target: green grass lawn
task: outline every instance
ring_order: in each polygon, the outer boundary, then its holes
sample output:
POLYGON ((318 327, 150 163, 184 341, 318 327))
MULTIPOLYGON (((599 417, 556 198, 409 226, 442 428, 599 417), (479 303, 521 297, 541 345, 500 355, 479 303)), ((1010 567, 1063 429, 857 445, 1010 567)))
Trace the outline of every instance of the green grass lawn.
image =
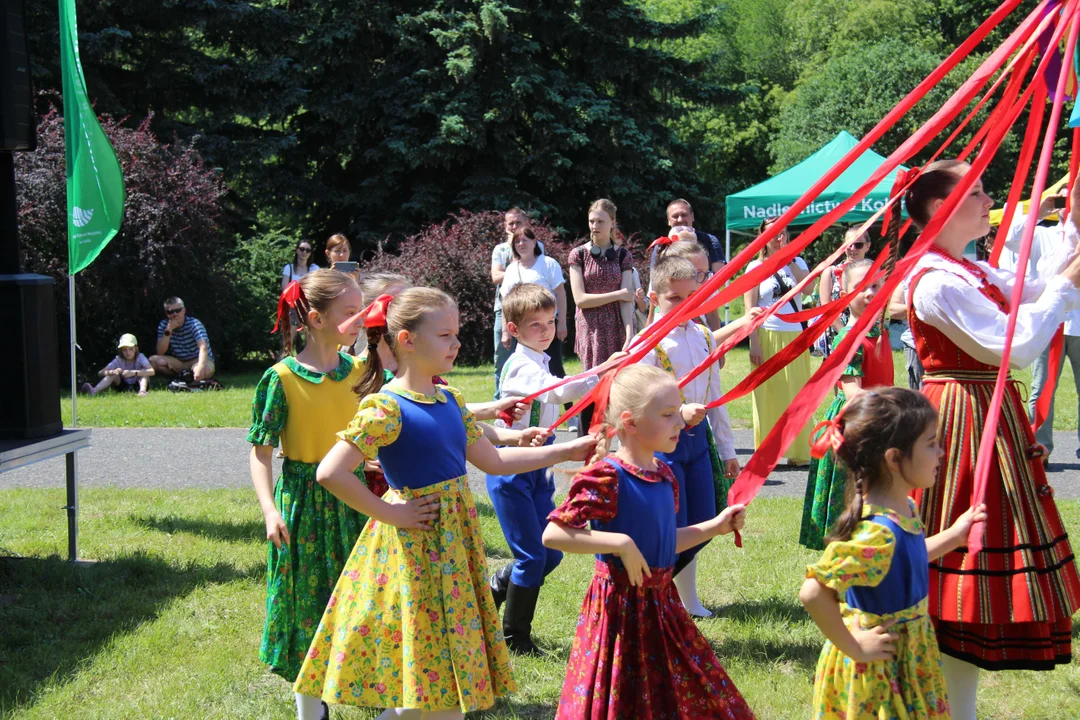
MULTIPOLYGON (((222 374, 219 378, 227 388, 221 392, 173 394, 164 390, 164 384, 159 382, 147 398, 128 393, 106 393, 97 397, 80 396, 78 400, 78 419, 80 425, 94 427, 245 427, 249 425, 252 394, 261 373, 222 374)), ((456 368, 448 377, 449 381, 464 392, 467 400, 481 402, 491 399, 493 390, 493 365, 456 368)), ((1070 366, 1066 362, 1057 396, 1054 424, 1056 430, 1077 429, 1077 396, 1070 366)), ((722 376, 725 389, 731 388, 751 371, 746 347, 738 347, 728 354, 722 376)), ((727 404, 733 427, 748 428, 752 426, 751 401, 749 395, 727 404)), ((907 375, 903 353, 894 353, 896 383, 906 387, 907 375)), ((1030 387, 1031 374, 1029 369, 1014 374, 1026 387, 1030 387)), ((70 425, 70 398, 64 398, 62 405, 65 425, 70 425)), ((567 373, 580 372, 580 363, 573 357, 566 364, 567 373)), ((832 399, 828 395, 819 412, 819 416, 832 399)))
MULTIPOLYGON (((268 673, 257 658, 264 613, 266 551, 261 518, 250 490, 173 491, 89 489, 82 494, 81 530, 83 554, 98 561, 75 569, 56 557, 66 549, 61 490, 20 489, 0 491, 0 553, 27 556, 0 561, 0 718, 260 718, 284 720, 295 717, 289 684, 268 673)), ((751 508, 742 551, 734 548, 730 537, 718 538, 701 554, 700 591, 716 617, 699 623, 736 684, 761 720, 801 720, 810 714, 813 669, 823 639, 795 598, 805 564, 816 556, 796 545, 800 506, 798 499, 760 499, 751 508)), ((541 659, 514 659, 519 692, 479 718, 552 718, 580 605, 591 574, 592 558, 569 555, 544 588, 535 625, 537 639, 550 655, 541 659)), ((1046 673, 1014 672, 984 674, 980 688, 980 718, 1043 720, 1080 717, 1080 663, 1046 673)), ((510 556, 489 504, 479 502, 490 564, 501 564, 510 556)), ((1059 503, 1067 526, 1080 525, 1080 501, 1059 503)), ((335 708, 334 718, 371 718, 375 713, 335 708)))

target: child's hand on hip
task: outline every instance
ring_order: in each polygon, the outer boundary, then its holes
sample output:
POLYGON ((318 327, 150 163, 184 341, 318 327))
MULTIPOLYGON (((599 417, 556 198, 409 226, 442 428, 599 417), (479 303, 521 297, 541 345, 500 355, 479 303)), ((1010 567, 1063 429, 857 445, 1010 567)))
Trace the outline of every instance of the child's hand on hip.
POLYGON ((387 518, 384 522, 397 528, 406 529, 430 530, 432 521, 438 517, 440 499, 438 494, 432 494, 406 501, 396 497, 388 502, 387 518))
POLYGON ((852 629, 851 633, 856 642, 858 650, 850 655, 851 659, 857 662, 870 662, 880 660, 887 660, 895 657, 896 651, 895 643, 899 638, 898 634, 888 631, 897 621, 893 618, 873 628, 865 629, 859 626, 852 629))
POLYGON ((648 565, 632 538, 626 536, 616 553, 628 574, 631 585, 637 587, 642 585, 644 577, 651 576, 648 565))

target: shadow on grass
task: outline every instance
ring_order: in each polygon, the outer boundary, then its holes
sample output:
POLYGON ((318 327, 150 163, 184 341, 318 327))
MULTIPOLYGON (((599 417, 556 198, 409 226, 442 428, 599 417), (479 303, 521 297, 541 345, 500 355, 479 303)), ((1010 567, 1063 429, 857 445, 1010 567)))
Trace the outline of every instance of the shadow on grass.
POLYGON ((809 621, 809 616, 801 605, 778 598, 771 598, 764 601, 738 602, 718 607, 709 607, 716 619, 728 619, 741 623, 751 623, 776 622, 786 624, 800 624, 809 621))
POLYGON ((242 542, 264 539, 266 531, 264 523, 257 521, 231 522, 218 522, 169 515, 165 516, 130 516, 130 521, 141 527, 170 534, 177 533, 187 533, 218 540, 234 542, 242 542))
POLYGON ((117 635, 132 631, 142 623, 156 617, 167 603, 204 585, 224 583, 261 575, 265 570, 243 571, 228 563, 175 565, 139 552, 110 561, 74 566, 58 558, 0 558, 0 585, 7 599, 0 607, 0 716, 33 704, 45 683, 66 681, 83 662, 107 646, 117 635))

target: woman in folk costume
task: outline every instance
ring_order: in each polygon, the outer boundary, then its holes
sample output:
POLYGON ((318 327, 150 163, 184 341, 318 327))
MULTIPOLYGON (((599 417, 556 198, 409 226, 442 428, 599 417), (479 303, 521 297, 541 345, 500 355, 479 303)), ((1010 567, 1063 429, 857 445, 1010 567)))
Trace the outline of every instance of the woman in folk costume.
MULTIPOLYGON (((954 719, 973 719, 979 670, 1023 669, 1046 670, 1071 661, 1071 616, 1080 606, 1080 581, 1070 544, 1058 513, 1016 382, 1006 385, 985 498, 988 511, 982 552, 971 554, 963 546, 930 564, 930 610, 944 657, 944 670, 954 719)), ((929 536, 949 528, 972 504, 977 453, 1002 356, 1014 274, 962 257, 968 242, 990 233, 989 213, 992 203, 978 179, 902 286, 918 354, 926 372, 922 392, 939 411, 939 442, 945 451, 938 484, 914 494, 929 536)), ((1080 306, 1080 260, 1075 256, 1078 188, 1073 186, 1072 217, 1056 250, 1029 271, 1012 343, 1011 366, 1025 368, 1042 352, 1069 310, 1080 306)), ((948 160, 929 164, 911 185, 904 200, 909 214, 918 227, 925 227, 969 169, 966 163, 948 160)))
MULTIPOLYGON (((887 331, 883 332, 882 322, 873 325, 849 362, 840 379, 836 396, 826 411, 824 420, 815 432, 799 542, 810 549, 820 550, 825 548, 825 538, 846 507, 845 499, 848 471, 823 440, 823 429, 838 417, 848 402, 864 390, 893 384, 894 374, 893 358, 887 331)), ((871 281, 866 288, 851 298, 848 321, 833 338, 832 347, 836 348, 881 288, 881 278, 871 281)), ((866 258, 845 263, 842 273, 843 293, 850 294, 861 284, 873 263, 866 258)))

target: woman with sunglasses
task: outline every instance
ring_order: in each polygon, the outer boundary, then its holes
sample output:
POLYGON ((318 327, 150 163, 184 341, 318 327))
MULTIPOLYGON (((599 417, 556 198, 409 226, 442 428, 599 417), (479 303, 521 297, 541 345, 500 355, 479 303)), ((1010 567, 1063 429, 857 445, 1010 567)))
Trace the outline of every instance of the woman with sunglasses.
MULTIPOLYGON (((845 233, 844 242, 846 243, 854 237, 859 236, 845 249, 845 257, 843 261, 821 273, 819 288, 819 299, 821 304, 836 300, 842 295, 842 277, 845 267, 850 263, 865 259, 870 247, 870 239, 866 233, 859 235, 857 227, 849 227, 845 233)), ((821 355, 827 357, 831 349, 832 342, 840 330, 846 326, 850 317, 849 313, 846 308, 837 320, 827 329, 821 339, 816 343, 821 355)))
MULTIPOLYGON (((629 249, 616 246, 616 206, 608 199, 599 199, 590 206, 588 215, 590 241, 571 250, 568 260, 571 290, 576 307, 575 330, 575 348, 584 371, 604 362, 614 353, 624 349, 633 337, 633 259, 629 249)), ((582 413, 580 432, 587 432, 592 413, 591 406, 582 413)))
MULTIPOLYGON (((752 394, 752 411, 755 449, 759 446, 797 394, 809 381, 813 373, 809 351, 805 351, 754 390, 752 394)), ((808 267, 802 257, 796 257, 792 262, 744 293, 744 306, 747 312, 756 307, 768 308, 788 292, 809 273, 808 267)), ((782 320, 774 314, 750 335, 750 364, 757 367, 779 352, 797 337, 804 327, 799 323, 782 320)), ((808 466, 810 462, 809 445, 810 427, 809 422, 788 447, 787 464, 794 467, 808 466)), ((787 230, 783 230, 767 243, 756 259, 747 264, 747 272, 763 263, 766 258, 782 249, 788 240, 787 230)), ((797 294, 778 311, 783 314, 802 311, 801 297, 797 294)), ((759 231, 764 233, 773 220, 765 220, 759 231)))
MULTIPOLYGON (((319 269, 318 265, 310 262, 313 250, 312 242, 305 240, 300 240, 295 248, 293 261, 285 265, 282 272, 281 293, 285 290, 291 282, 298 281, 311 272, 319 269)), ((300 329, 299 322, 293 322, 290 313, 290 325, 291 331, 290 343, 286 346, 285 333, 282 333, 282 358, 289 353, 287 348, 295 348, 300 329)))

